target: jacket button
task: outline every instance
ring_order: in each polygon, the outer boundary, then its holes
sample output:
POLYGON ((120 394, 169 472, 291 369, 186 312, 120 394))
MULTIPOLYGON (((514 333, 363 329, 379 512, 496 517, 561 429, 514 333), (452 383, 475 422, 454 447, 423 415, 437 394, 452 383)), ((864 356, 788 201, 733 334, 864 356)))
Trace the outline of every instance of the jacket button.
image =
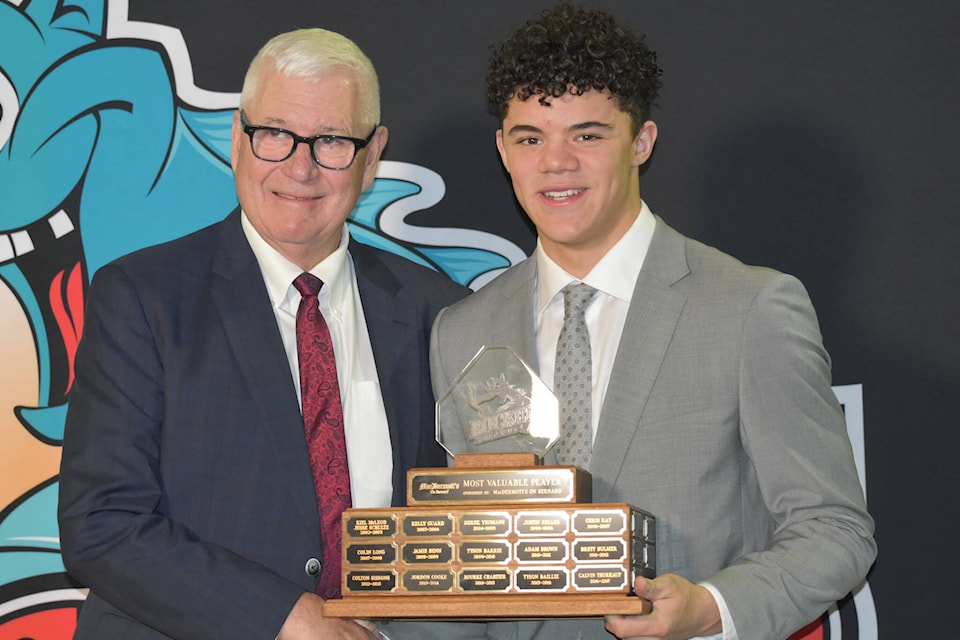
POLYGON ((310 558, 305 565, 305 571, 309 576, 315 577, 319 575, 321 570, 321 562, 316 558, 310 558))

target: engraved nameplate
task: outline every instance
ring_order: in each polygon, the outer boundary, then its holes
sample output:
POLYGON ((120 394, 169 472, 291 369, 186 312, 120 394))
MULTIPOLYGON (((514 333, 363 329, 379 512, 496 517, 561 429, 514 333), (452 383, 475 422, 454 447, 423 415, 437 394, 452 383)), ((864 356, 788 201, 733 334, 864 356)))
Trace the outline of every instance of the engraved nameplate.
POLYGON ((588 474, 574 467, 550 466, 536 466, 519 469, 473 469, 441 468, 415 469, 408 472, 408 505, 435 504, 569 503, 590 503, 592 480, 588 474))
POLYGON ((577 589, 581 591, 600 590, 621 590, 628 586, 628 573, 622 566, 598 566, 596 567, 582 567, 574 570, 573 581, 577 589))
POLYGON ((344 584, 344 591, 361 592, 374 592, 378 593, 388 592, 394 589, 397 583, 397 577, 395 572, 391 571, 386 571, 379 570, 375 571, 350 571, 346 572, 346 578, 344 584))
POLYGON ((405 535, 410 536, 446 536, 453 532, 453 520, 449 515, 425 514, 414 513, 409 515, 404 515, 402 528, 405 535))
POLYGON ((355 537, 378 537, 391 536, 396 533, 396 518, 392 515, 384 516, 348 516, 344 518, 345 528, 345 535, 355 537))
POLYGON ((517 590, 521 592, 542 591, 564 591, 568 584, 568 574, 566 570, 562 568, 552 567, 550 568, 524 569, 517 571, 516 578, 516 584, 517 590))
POLYGON ((348 562, 355 564, 388 564, 393 563, 396 559, 396 548, 390 543, 373 544, 351 543, 346 546, 345 557, 348 562))
POLYGON ((465 569, 460 574, 459 583, 461 589, 465 592, 507 592, 511 586, 511 572, 506 569, 465 569))
POLYGON ((465 536, 476 536, 507 535, 511 529, 511 517, 505 513, 481 512, 471 512, 463 514, 460 518, 459 525, 461 534, 465 536))
POLYGON ((569 557, 569 550, 566 541, 562 539, 521 540, 516 543, 516 557, 517 561, 522 563, 529 562, 541 563, 546 562, 565 562, 569 557))
POLYGON ((462 563, 467 564, 473 564, 484 563, 484 564, 505 562, 511 560, 511 550, 509 542, 489 540, 471 541, 462 541, 459 546, 459 558, 462 563))
POLYGON ((404 589, 411 592, 444 592, 452 590, 454 586, 454 572, 432 569, 430 570, 411 570, 407 571, 403 574, 402 583, 404 589))

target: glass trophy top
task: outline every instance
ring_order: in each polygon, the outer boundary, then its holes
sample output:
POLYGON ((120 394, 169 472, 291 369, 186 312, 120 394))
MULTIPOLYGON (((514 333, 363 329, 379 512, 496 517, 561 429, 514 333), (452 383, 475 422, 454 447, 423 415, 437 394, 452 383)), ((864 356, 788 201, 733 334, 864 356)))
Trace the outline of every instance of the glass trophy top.
POLYGON ((437 404, 437 440, 452 457, 464 453, 532 452, 541 457, 557 442, 559 435, 558 403, 556 397, 531 368, 518 357, 511 348, 504 346, 484 346, 465 367, 437 404))

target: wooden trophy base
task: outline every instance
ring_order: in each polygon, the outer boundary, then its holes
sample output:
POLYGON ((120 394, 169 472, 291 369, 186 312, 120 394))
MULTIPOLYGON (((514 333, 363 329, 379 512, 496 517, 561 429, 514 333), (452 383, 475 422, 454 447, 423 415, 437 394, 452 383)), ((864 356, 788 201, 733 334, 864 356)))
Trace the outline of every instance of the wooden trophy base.
POLYGON ((408 502, 405 508, 348 509, 343 515, 343 599, 325 601, 322 615, 330 617, 381 620, 482 620, 593 619, 611 615, 645 615, 652 605, 631 592, 635 576, 655 576, 655 517, 628 504, 592 504, 590 474, 574 467, 544 467, 534 454, 458 454, 453 468, 415 469, 408 472, 408 502))
POLYGON ((645 615, 651 611, 651 603, 634 595, 616 594, 500 595, 455 595, 427 599, 413 596, 358 596, 326 601, 323 606, 324 616, 361 619, 434 620, 517 620, 559 618, 601 618, 606 615, 645 615))

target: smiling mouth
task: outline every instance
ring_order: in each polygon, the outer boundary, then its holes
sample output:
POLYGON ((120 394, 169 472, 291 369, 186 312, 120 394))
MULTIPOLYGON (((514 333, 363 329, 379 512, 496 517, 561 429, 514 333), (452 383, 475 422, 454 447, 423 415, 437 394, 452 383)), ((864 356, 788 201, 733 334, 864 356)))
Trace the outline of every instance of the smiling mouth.
POLYGON ((316 200, 320 199, 320 196, 315 196, 301 197, 283 193, 275 192, 275 195, 281 198, 294 201, 309 201, 316 200))
POLYGON ((585 189, 567 189, 562 191, 546 191, 542 192, 542 195, 547 198, 556 200, 560 200, 584 193, 585 189))

